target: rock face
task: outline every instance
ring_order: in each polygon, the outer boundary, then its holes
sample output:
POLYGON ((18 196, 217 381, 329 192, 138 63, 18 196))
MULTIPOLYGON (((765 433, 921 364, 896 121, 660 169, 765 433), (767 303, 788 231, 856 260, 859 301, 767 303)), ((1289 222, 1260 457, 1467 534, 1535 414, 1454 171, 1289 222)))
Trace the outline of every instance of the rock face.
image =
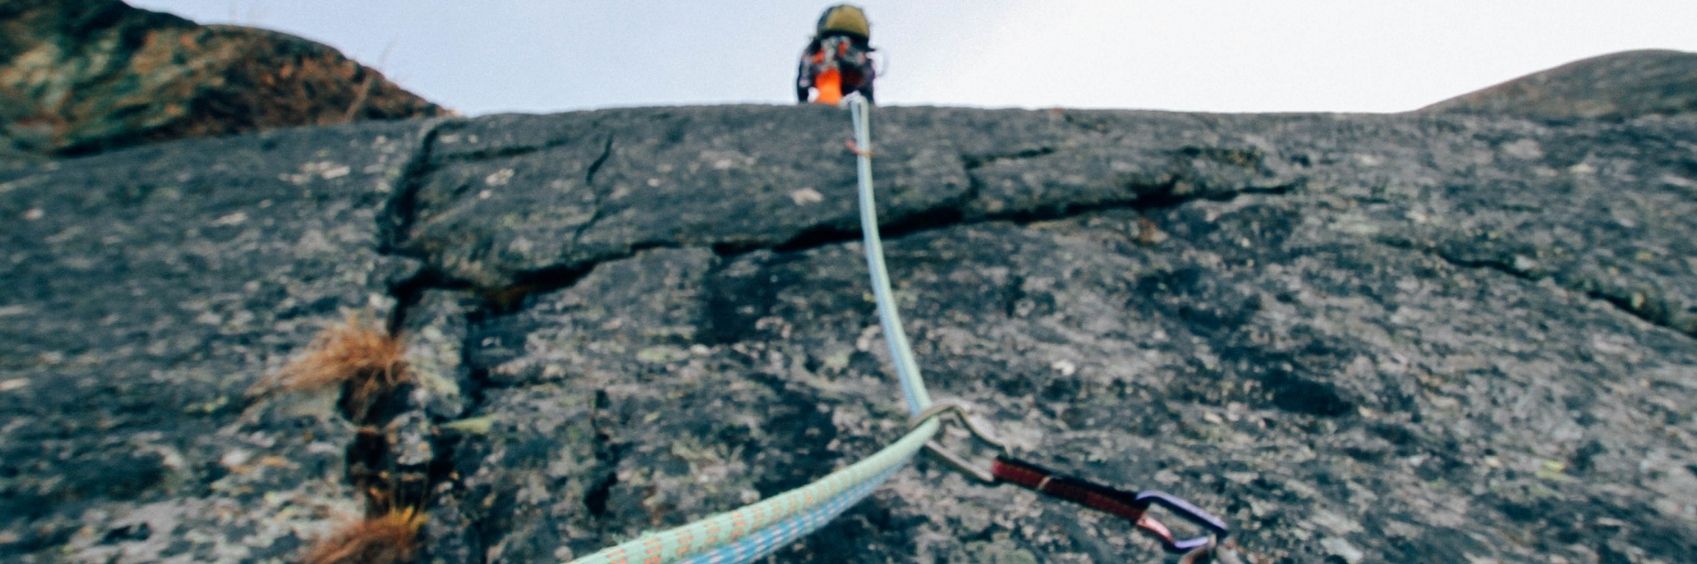
POLYGON ((1624 119, 1651 114, 1669 115, 1697 112, 1697 54, 1670 50, 1643 50, 1617 53, 1582 60, 1533 74, 1435 104, 1422 110, 1430 112, 1464 112, 1549 119, 1624 119))
POLYGON ((132 8, 119 1, 10 0, 0 7, 0 154, 79 155, 143 143, 183 138, 214 136, 288 126, 333 124, 359 120, 423 117, 444 114, 443 109, 396 86, 373 70, 347 59, 329 47, 285 34, 233 26, 201 26, 174 16, 132 8))
MULTIPOLYGON (((306 347, 316 327, 365 309, 403 332, 422 382, 384 430, 411 447, 395 457, 431 482, 428 559, 444 562, 561 559, 792 488, 874 452, 906 427, 859 256, 846 113, 816 106, 640 109, 336 127, 160 145, 0 173, 0 426, 0 556, 21 560, 288 559, 360 507, 343 471, 361 434, 322 397, 243 403, 240 390, 306 347)), ((1697 547, 1697 194, 1697 116, 1554 122, 1475 114, 1254 115, 881 108, 875 112, 876 171, 895 290, 934 396, 973 401, 1020 453, 1058 469, 1131 488, 1162 488, 1221 514, 1249 551, 1274 561, 1684 561, 1697 547)), ((1011 488, 982 487, 924 458, 825 530, 778 554, 794 561, 1116 561, 1157 559, 1154 545, 1121 522, 1011 488)))

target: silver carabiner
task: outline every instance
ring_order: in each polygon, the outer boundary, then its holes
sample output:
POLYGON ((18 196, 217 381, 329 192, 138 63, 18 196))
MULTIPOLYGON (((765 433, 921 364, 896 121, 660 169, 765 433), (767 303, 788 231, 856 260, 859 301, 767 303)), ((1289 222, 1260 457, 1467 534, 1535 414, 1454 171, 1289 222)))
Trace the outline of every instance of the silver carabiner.
MULTIPOLYGON (((946 399, 935 401, 928 407, 910 419, 910 429, 915 428, 927 421, 940 416, 953 414, 972 435, 1000 453, 1006 453, 1008 448, 988 425, 971 416, 972 406, 963 402, 946 399)), ((953 468, 984 483, 993 484, 998 482, 989 467, 974 464, 963 457, 948 451, 936 439, 926 442, 925 448, 953 468)))

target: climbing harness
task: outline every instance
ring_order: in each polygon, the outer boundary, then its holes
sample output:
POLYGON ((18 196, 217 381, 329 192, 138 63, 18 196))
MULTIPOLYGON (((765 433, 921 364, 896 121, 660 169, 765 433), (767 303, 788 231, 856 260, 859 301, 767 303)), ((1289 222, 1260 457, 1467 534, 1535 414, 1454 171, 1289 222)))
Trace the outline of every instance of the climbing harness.
POLYGON ((910 430, 894 443, 864 459, 812 483, 745 507, 661 532, 651 532, 573 562, 589 564, 614 564, 682 561, 707 563, 744 562, 758 559, 818 529, 872 493, 923 448, 948 465, 986 484, 1011 484, 1126 519, 1137 528, 1157 538, 1168 552, 1183 553, 1182 563, 1198 562, 1205 558, 1229 564, 1240 562, 1223 521, 1180 498, 1154 490, 1133 493, 1059 473, 1013 456, 991 427, 974 416, 969 405, 952 399, 932 402, 914 357, 893 298, 879 233, 872 179, 868 100, 855 94, 847 98, 855 133, 849 149, 857 156, 858 200, 865 252, 879 318, 910 416, 910 430), (947 416, 952 416, 974 437, 996 452, 987 465, 975 464, 933 440, 947 416), (1148 513, 1156 505, 1206 531, 1199 537, 1181 539, 1148 513))

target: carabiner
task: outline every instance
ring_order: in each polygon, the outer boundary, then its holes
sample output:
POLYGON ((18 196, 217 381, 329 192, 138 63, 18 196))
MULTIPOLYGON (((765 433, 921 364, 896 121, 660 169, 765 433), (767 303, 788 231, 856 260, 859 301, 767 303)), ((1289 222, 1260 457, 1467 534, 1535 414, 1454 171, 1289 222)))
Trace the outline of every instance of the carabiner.
POLYGON ((1053 471, 1015 457, 990 427, 970 415, 970 405, 958 401, 942 400, 933 403, 910 420, 910 429, 943 415, 954 415, 973 436, 998 452, 987 468, 946 450, 935 440, 926 442, 927 450, 952 467, 986 484, 1008 483, 1124 518, 1136 527, 1156 537, 1168 552, 1187 553, 1207 547, 1229 535, 1229 528, 1222 520, 1181 498, 1156 490, 1149 490, 1133 493, 1053 471), (1146 513, 1155 505, 1205 530, 1203 535, 1179 540, 1163 523, 1146 513))
MULTIPOLYGON (((991 428, 971 416, 972 406, 961 401, 944 399, 935 401, 928 407, 910 419, 910 429, 918 426, 927 420, 946 415, 954 415, 973 436, 993 448, 996 452, 1004 454, 1009 450, 991 428)), ((984 483, 994 484, 998 481, 992 472, 991 468, 974 464, 962 457, 948 451, 936 440, 926 442, 925 448, 932 454, 953 468, 984 483)))
POLYGON ((1152 504, 1161 506, 1183 519, 1206 530, 1211 533, 1188 539, 1171 539, 1171 532, 1167 531, 1167 537, 1163 539, 1169 551, 1176 552, 1184 552, 1214 543, 1217 538, 1226 538, 1229 534, 1229 528, 1221 519, 1181 498, 1156 490, 1145 490, 1136 494, 1134 502, 1145 508, 1152 504))

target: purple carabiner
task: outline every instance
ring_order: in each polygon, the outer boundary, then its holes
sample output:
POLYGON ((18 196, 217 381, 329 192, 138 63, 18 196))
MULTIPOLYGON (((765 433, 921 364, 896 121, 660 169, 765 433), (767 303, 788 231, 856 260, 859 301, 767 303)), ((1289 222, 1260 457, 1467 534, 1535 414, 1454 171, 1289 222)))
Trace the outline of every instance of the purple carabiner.
POLYGON ((1221 519, 1181 498, 1156 490, 1146 490, 1138 493, 1135 498, 1137 505, 1147 508, 1150 504, 1159 505, 1176 515, 1212 533, 1187 539, 1174 539, 1164 543, 1166 549, 1173 552, 1187 552, 1229 536, 1229 528, 1221 519))

